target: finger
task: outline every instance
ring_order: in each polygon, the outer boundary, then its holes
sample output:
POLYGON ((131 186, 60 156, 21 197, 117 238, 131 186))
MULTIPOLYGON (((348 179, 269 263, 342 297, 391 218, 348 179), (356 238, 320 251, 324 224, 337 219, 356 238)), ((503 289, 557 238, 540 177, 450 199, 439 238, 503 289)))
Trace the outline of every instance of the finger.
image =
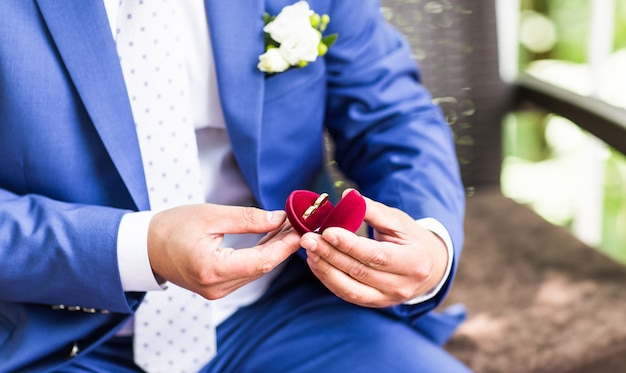
POLYGON ((367 307, 381 307, 395 304, 391 301, 380 291, 366 284, 359 282, 342 271, 337 269, 321 258, 313 256, 307 257, 307 263, 316 277, 333 293, 346 301, 359 305, 367 307))
MULTIPOLYGON (((321 238, 310 236, 303 237, 302 246, 307 250, 307 254, 320 257, 334 267, 344 272, 356 280, 381 290, 387 289, 387 292, 393 292, 397 289, 404 288, 408 277, 412 278, 412 282, 421 278, 415 269, 423 267, 419 258, 413 251, 399 245, 377 241, 344 233, 343 230, 337 230, 337 235, 329 240, 332 244, 321 238)), ((333 231, 328 231, 330 236, 333 231)))
MULTIPOLYGON (((334 263, 333 256, 342 253, 351 259, 365 264, 373 268, 379 268, 384 269, 398 264, 394 263, 401 261, 398 250, 394 251, 392 257, 389 243, 376 241, 368 238, 359 236, 342 228, 331 227, 325 230, 321 236, 322 241, 318 247, 319 251, 318 255, 322 256, 327 260, 334 263), (326 246, 324 242, 328 243, 326 246)), ((311 239, 316 239, 321 237, 311 237, 311 239)))
MULTIPOLYGON (((250 253, 252 253, 253 260, 260 255, 254 255, 255 252, 261 254, 264 252, 271 251, 277 247, 292 248, 285 253, 287 254, 275 256, 275 261, 270 260, 271 263, 265 266, 261 265, 256 266, 252 265, 246 270, 241 272, 233 271, 226 273, 220 269, 223 280, 208 287, 205 297, 212 299, 222 298, 243 286, 259 278, 264 274, 272 270, 286 259, 292 253, 299 248, 297 241, 298 235, 294 230, 287 226, 283 226, 282 230, 272 233, 272 239, 265 239, 266 244, 260 244, 251 248, 235 250, 231 249, 223 249, 229 251, 230 258, 234 261, 247 260, 251 257, 250 253), (240 276, 242 277, 232 278, 234 276, 240 276), (275 243, 280 241, 280 245, 275 243)), ((259 257, 267 257, 263 255, 259 257)))
MULTIPOLYGON (((399 303, 413 298, 422 291, 424 282, 405 274, 382 271, 371 267, 340 254, 335 257, 333 262, 329 262, 313 253, 308 254, 313 262, 309 266, 317 266, 319 262, 323 266, 327 264, 359 282, 375 289, 386 295, 389 300, 399 303)), ((426 276, 421 278, 425 280, 426 276)))
POLYGON ((238 234, 243 233, 265 233, 276 229, 286 221, 286 214, 283 210, 268 211, 253 207, 223 206, 218 206, 220 207, 207 209, 205 217, 210 221, 212 230, 217 232, 224 233, 238 234))
POLYGON ((364 197, 366 204, 366 214, 363 220, 375 229, 382 232, 393 231, 392 227, 398 227, 398 213, 400 211, 366 197, 364 197))
MULTIPOLYGON (((379 202, 373 200, 361 194, 366 204, 366 208, 365 221, 369 223, 378 223, 377 225, 383 226, 385 222, 387 213, 389 213, 384 210, 390 210, 391 208, 379 202)), ((349 192, 354 191, 360 194, 360 192, 353 188, 346 188, 342 193, 342 198, 346 196, 349 192)))
POLYGON ((366 265, 339 251, 332 249, 318 249, 314 250, 307 250, 307 255, 313 262, 312 266, 322 259, 322 265, 328 264, 358 281, 362 283, 381 290, 388 287, 393 287, 397 280, 398 275, 384 272, 366 265), (322 253, 326 253, 324 256, 322 253))
MULTIPOLYGON (((328 228, 321 237, 307 236, 307 240, 316 240, 317 245, 312 251, 323 258, 334 266, 354 276, 360 280, 380 288, 380 283, 386 281, 393 281, 388 277, 376 276, 366 282, 365 278, 375 273, 366 271, 361 266, 377 270, 384 273, 410 278, 414 281, 423 281, 430 273, 432 260, 423 250, 419 250, 416 245, 406 245, 393 242, 381 242, 364 237, 357 236, 350 232, 340 228, 328 228)), ((303 247, 310 250, 311 242, 301 242, 303 247)), ((394 286, 394 281, 389 285, 394 286)))
POLYGON ((261 238, 257 244, 258 245, 260 245, 266 242, 267 242, 277 236, 279 233, 284 232, 290 229, 293 229, 290 224, 286 221, 277 229, 273 230, 269 232, 261 238))
POLYGON ((285 260, 299 249, 299 241, 300 237, 295 230, 289 229, 279 233, 268 241, 250 248, 246 248, 235 250, 221 250, 215 251, 226 253, 223 257, 218 259, 220 264, 219 268, 216 272, 218 277, 216 282, 223 282, 243 278, 253 278, 269 272, 285 260))
POLYGON ((380 240, 402 243, 407 241, 410 233, 414 227, 415 221, 407 214, 399 209, 387 206, 384 204, 373 200, 367 197, 363 196, 366 203, 366 213, 363 220, 372 227, 376 238, 380 240))
POLYGON ((242 279, 231 280, 205 287, 197 290, 197 293, 206 298, 210 300, 220 299, 227 296, 238 289, 259 278, 261 275, 242 279))

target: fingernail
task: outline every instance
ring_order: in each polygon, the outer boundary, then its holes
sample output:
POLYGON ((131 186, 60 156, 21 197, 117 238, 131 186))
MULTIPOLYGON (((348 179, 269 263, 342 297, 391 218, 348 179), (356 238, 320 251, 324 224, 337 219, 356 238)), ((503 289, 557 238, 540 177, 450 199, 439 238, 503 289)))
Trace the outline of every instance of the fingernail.
POLYGON ((267 220, 273 223, 278 223, 284 221, 286 214, 284 211, 280 210, 277 210, 273 211, 267 211, 267 220))

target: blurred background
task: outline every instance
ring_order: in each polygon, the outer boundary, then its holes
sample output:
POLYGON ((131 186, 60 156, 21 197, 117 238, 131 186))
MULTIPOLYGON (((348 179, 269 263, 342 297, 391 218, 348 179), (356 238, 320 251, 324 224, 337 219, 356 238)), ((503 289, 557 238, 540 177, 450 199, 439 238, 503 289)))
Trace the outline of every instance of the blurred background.
MULTIPOLYGON (((626 264, 626 160, 623 155, 567 119, 548 112, 532 109, 520 109, 506 114, 503 125, 503 161, 501 177, 501 187, 504 194, 520 203, 527 204, 548 221, 568 228, 579 239, 616 260, 626 264)), ((501 76, 506 80, 513 80, 522 72, 582 96, 596 99, 626 109, 626 0, 500 0, 497 4, 501 76)))
POLYGON ((399 27, 411 43, 413 56, 421 68, 423 82, 439 105, 455 136, 458 157, 467 197, 464 250, 455 283, 444 305, 465 304, 469 316, 445 347, 476 372, 547 373, 626 372, 626 286, 626 136, 626 0, 383 0, 383 15, 399 27))

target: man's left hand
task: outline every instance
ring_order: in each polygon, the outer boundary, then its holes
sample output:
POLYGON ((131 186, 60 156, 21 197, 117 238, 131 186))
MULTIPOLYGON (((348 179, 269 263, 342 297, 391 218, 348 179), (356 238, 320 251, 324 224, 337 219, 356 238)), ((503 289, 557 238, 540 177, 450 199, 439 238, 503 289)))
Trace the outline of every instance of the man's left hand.
POLYGON ((442 240, 435 234, 421 227, 408 214, 365 197, 367 207, 365 220, 374 230, 374 239, 359 236, 342 228, 328 228, 322 234, 308 233, 302 236, 300 243, 306 250, 308 257, 307 262, 313 272, 327 288, 339 297, 349 302, 368 307, 387 307, 408 301, 431 290, 443 279, 447 263, 447 249, 442 240))

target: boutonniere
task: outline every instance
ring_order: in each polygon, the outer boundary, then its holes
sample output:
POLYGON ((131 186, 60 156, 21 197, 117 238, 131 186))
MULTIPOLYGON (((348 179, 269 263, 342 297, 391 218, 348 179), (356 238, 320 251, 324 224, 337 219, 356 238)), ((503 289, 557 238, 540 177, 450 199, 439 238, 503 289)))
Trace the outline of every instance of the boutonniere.
POLYGON ((318 56, 324 56, 329 48, 337 39, 337 34, 322 36, 330 20, 327 14, 320 15, 311 10, 307 1, 300 1, 283 8, 277 16, 264 15, 265 53, 259 56, 259 62, 257 66, 259 70, 270 74, 282 72, 292 67, 303 67, 316 60, 318 56))

